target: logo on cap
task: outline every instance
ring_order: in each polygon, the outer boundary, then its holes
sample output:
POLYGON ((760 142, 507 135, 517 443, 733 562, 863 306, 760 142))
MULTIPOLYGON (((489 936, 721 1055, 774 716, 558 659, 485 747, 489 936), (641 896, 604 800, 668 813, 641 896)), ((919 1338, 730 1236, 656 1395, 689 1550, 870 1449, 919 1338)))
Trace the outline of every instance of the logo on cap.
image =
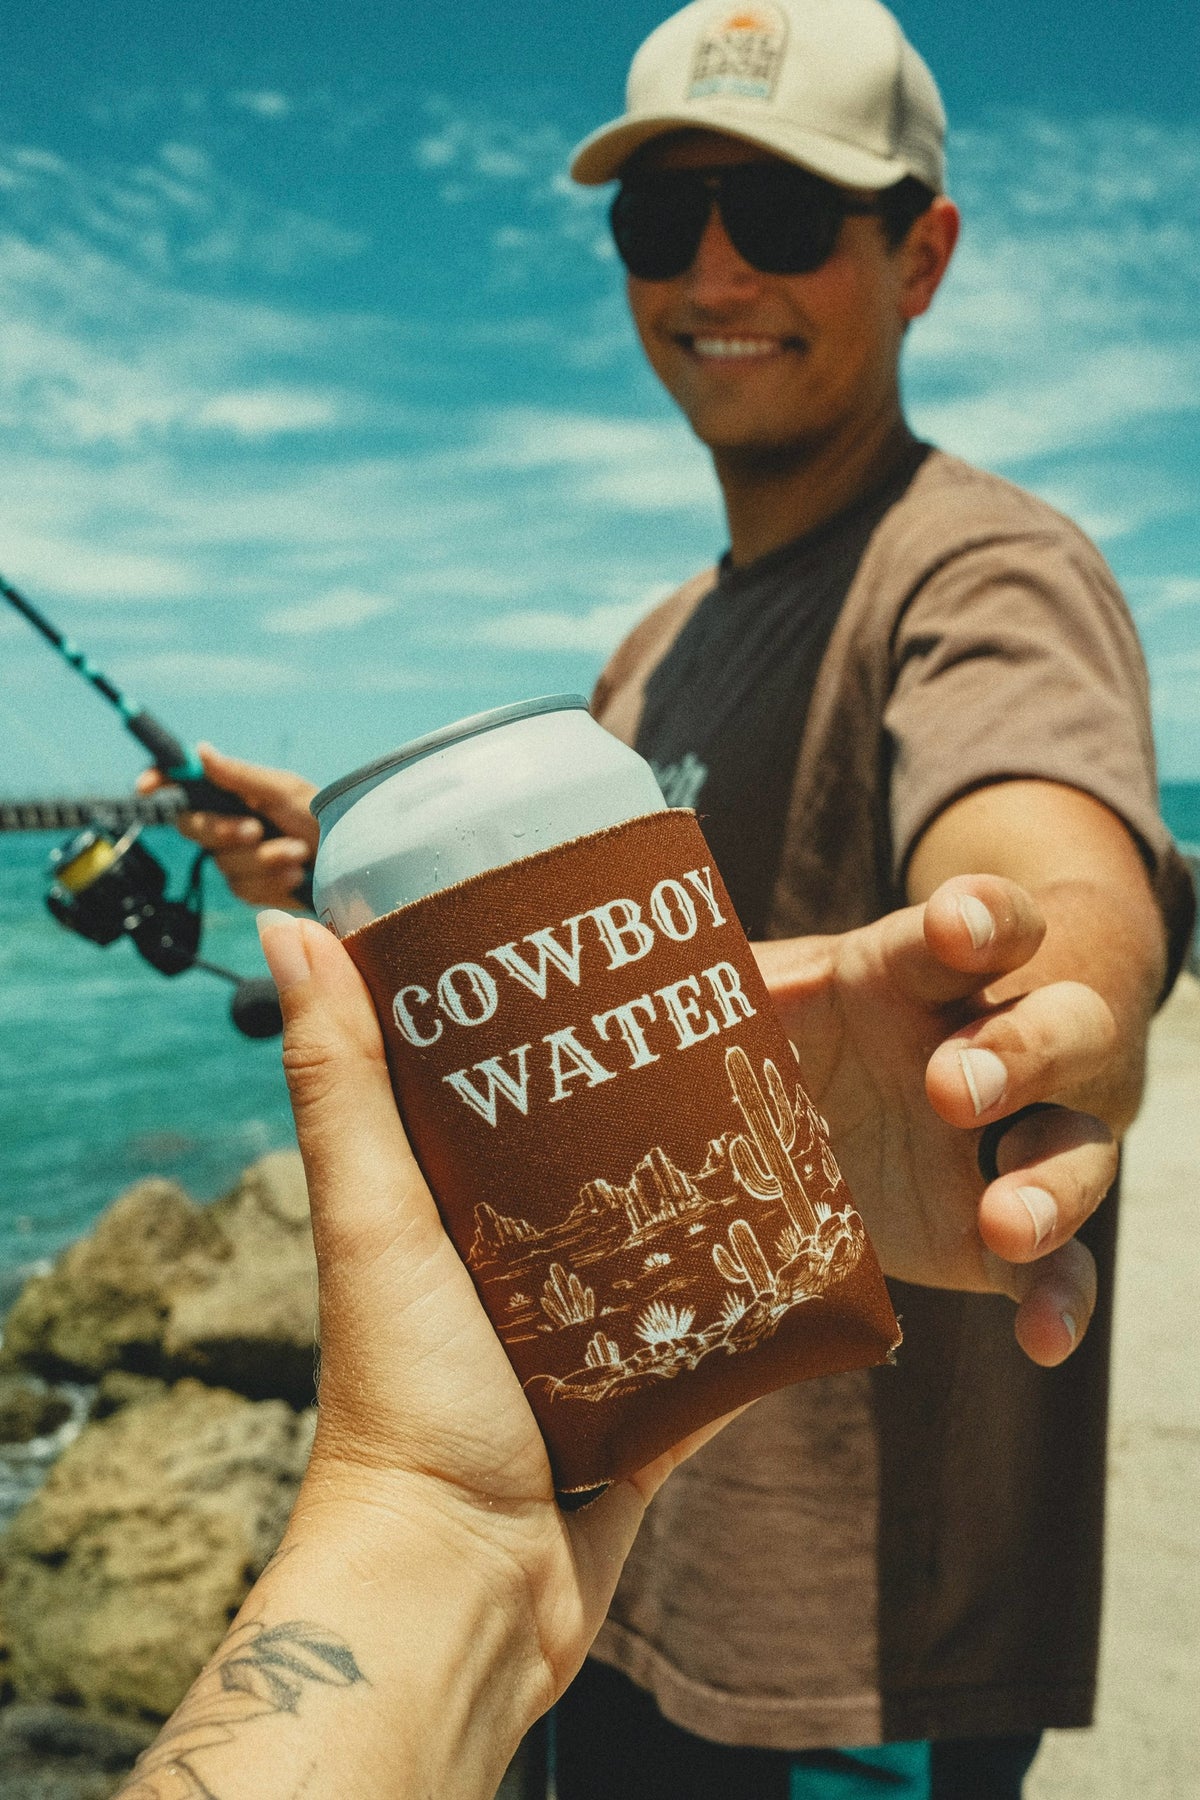
POLYGON ((702 36, 696 52, 687 99, 696 99, 724 95, 768 101, 773 97, 785 51, 788 26, 784 13, 774 5, 758 3, 735 8, 719 15, 702 36))

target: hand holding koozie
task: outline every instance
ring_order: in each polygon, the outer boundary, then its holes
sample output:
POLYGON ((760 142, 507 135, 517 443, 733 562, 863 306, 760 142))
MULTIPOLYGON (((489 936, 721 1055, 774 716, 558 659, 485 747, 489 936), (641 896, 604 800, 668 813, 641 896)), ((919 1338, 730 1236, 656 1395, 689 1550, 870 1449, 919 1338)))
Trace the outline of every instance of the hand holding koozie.
POLYGON ((587 1489, 630 1473, 701 1425, 800 1377, 882 1361, 900 1336, 873 1253, 694 817, 658 809, 639 760, 561 702, 546 710, 508 709, 416 746, 317 798, 323 833, 317 891, 373 993, 403 1118, 443 1216, 539 1420, 560 1491, 587 1489), (437 800, 448 795, 459 816, 436 821, 437 800), (588 770, 592 751, 611 766, 588 770))

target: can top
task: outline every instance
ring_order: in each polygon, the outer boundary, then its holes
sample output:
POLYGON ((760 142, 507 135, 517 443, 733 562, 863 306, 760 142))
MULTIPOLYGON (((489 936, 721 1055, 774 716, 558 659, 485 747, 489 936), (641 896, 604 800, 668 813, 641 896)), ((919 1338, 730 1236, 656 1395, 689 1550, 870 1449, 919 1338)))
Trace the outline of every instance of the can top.
POLYGON ((589 709, 589 701, 579 694, 559 694, 540 697, 495 708, 462 719, 411 741, 338 779, 318 792, 310 803, 310 810, 316 817, 332 801, 357 785, 412 762, 457 742, 505 724, 539 714, 559 710, 589 709))

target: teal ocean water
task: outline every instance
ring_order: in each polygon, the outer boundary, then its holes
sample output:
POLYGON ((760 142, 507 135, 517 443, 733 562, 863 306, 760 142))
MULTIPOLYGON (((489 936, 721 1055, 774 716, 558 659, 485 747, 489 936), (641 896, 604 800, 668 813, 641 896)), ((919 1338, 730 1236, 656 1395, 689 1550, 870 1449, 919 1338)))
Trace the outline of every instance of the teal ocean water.
MULTIPOLYGON (((293 1141, 290 1112, 279 1062, 279 1041, 253 1042, 240 1037, 228 1020, 229 986, 198 971, 168 981, 152 971, 125 941, 103 950, 71 935, 43 908, 46 857, 58 839, 47 833, 0 834, 0 1058, 4 1099, 0 1149, 0 1311, 26 1271, 79 1234, 123 1187, 150 1173, 176 1178, 198 1199, 221 1193, 252 1158, 293 1141)), ((204 955, 244 974, 265 974, 251 913, 232 900, 218 876, 208 872, 204 955)), ((1164 787, 1164 812, 1178 839, 1200 846, 1200 782, 1164 787)), ((181 885, 187 847, 166 828, 147 831, 145 842, 176 873, 172 893, 181 885)))
MULTIPOLYGON (((148 1173, 174 1177, 199 1199, 216 1196, 256 1155, 294 1141, 277 1039, 255 1042, 241 1037, 228 1018, 231 985, 196 970, 169 980, 154 972, 125 940, 101 949, 65 930, 45 911, 46 857, 66 833, 0 834, 0 1060, 4 1096, 0 1151, 0 1307, 22 1271, 84 1231, 120 1189, 148 1173)), ((201 954, 242 974, 265 976, 252 913, 234 901, 217 874, 206 871, 206 922, 201 954)), ((169 828, 151 828, 143 840, 172 871, 171 894, 182 887, 191 849, 169 828)))

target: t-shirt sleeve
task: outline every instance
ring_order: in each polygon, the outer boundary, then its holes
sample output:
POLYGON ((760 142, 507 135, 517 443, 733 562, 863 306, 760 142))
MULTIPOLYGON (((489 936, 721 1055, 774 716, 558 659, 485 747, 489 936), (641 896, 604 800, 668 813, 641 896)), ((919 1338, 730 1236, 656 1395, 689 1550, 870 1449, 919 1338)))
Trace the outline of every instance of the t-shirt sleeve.
POLYGON ((1008 777, 1052 780, 1081 789, 1109 806, 1131 829, 1156 876, 1173 853, 1159 813, 1146 669, 1131 617, 1114 579, 1097 551, 1064 523, 1063 530, 997 536, 948 558, 919 584, 900 618, 893 644, 893 689, 883 718, 891 755, 890 813, 897 880, 923 831, 950 802, 973 789, 1008 777))

